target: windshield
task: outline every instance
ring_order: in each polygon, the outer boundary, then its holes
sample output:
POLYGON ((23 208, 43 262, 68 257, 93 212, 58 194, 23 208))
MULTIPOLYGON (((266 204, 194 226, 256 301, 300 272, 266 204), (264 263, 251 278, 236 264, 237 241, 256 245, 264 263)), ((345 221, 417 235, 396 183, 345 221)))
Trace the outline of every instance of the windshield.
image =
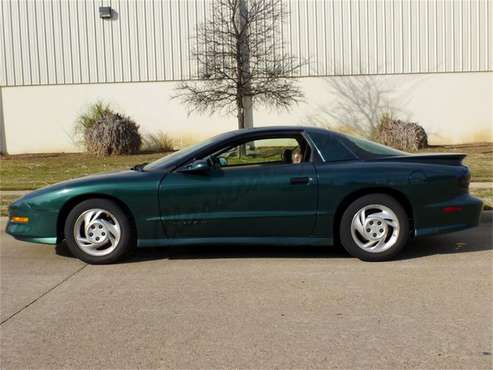
POLYGON ((215 136, 204 141, 185 148, 163 157, 157 160, 146 165, 143 169, 146 170, 151 170, 164 167, 172 162, 179 161, 195 151, 199 151, 200 149, 204 148, 209 145, 221 138, 222 136, 226 136, 226 134, 222 134, 215 136))
POLYGON ((367 140, 360 138, 353 137, 348 135, 344 135, 347 139, 359 149, 364 151, 372 155, 379 156, 398 156, 407 155, 408 153, 399 150, 380 144, 367 140))

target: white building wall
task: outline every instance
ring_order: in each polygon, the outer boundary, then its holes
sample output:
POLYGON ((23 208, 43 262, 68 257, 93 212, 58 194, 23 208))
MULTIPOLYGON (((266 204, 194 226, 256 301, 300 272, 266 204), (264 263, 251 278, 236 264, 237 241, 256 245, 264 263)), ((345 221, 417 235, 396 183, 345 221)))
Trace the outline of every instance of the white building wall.
MULTIPOLYGON (((22 87, 3 89, 3 100, 8 149, 9 154, 81 150, 74 141, 73 128, 78 114, 90 104, 100 99, 110 104, 117 110, 131 116, 140 125, 143 132, 154 132, 161 130, 168 133, 180 143, 187 144, 223 131, 236 129, 237 124, 235 116, 187 114, 186 109, 178 101, 170 99, 174 92, 175 82, 106 84, 22 87)), ((493 141, 493 73, 480 73, 382 76, 375 78, 385 78, 394 89, 396 104, 403 118, 414 120, 423 125, 431 137, 431 143, 458 143, 476 141, 493 141)), ((296 106, 289 112, 276 112, 256 107, 254 117, 256 126, 271 124, 305 124, 310 116, 319 113, 321 106, 329 106, 333 98, 328 92, 326 79, 322 78, 304 78, 299 81, 306 95, 305 102, 296 106)))
MULTIPOLYGON (((195 37, 202 22, 211 18, 211 10, 215 5, 214 0, 12 0, 0 2, 0 86, 6 86, 183 80, 197 77, 197 65, 191 55, 195 47, 195 37), (115 14, 114 19, 104 20, 99 17, 100 5, 113 7, 115 14)), ((282 34, 276 38, 291 54, 308 63, 298 72, 297 76, 413 73, 493 70, 493 3, 489 0, 283 0, 282 5, 286 15, 282 27, 282 34)))
MULTIPOLYGON (((194 38, 202 22, 210 17, 216 0, 0 0, 0 88, 7 147, 9 153, 68 151, 78 150, 73 138, 73 125, 78 114, 97 100, 102 100, 135 119, 145 131, 163 130, 185 142, 237 127, 234 116, 188 116, 184 107, 171 98, 177 80, 197 78, 197 66, 191 55, 195 47, 194 38), (99 18, 100 5, 113 7, 116 15, 111 21, 99 18)), ((311 77, 299 79, 307 99, 289 113, 273 112, 255 107, 255 125, 305 123, 309 115, 316 114, 318 107, 331 101, 322 76, 371 74, 390 75, 400 99, 401 108, 409 118, 418 121, 432 134, 432 142, 462 142, 479 139, 492 140, 493 122, 492 106, 493 36, 493 2, 489 0, 283 0, 282 5, 286 15, 278 41, 299 60, 308 62, 294 77, 311 77)))

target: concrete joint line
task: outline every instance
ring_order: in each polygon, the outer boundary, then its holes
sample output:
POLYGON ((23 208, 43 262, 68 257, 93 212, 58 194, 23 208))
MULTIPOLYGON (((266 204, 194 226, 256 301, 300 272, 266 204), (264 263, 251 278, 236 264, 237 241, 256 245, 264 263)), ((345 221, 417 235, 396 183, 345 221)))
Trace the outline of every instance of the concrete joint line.
POLYGON ((38 297, 33 300, 18 310, 2 321, 0 322, 0 326, 4 324, 14 317, 28 308, 42 298, 70 279, 84 269, 87 265, 88 264, 84 264, 81 268, 78 269, 74 272, 49 289, 38 297))

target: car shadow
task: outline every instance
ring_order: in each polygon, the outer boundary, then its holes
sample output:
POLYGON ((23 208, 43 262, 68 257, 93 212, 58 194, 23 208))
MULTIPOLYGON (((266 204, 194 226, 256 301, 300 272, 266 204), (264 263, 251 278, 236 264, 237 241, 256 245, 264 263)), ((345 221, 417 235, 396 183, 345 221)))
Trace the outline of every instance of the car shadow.
POLYGON ((223 246, 191 246, 169 247, 161 247, 139 248, 133 254, 123 262, 128 263, 139 262, 162 259, 178 260, 193 259, 222 259, 253 258, 346 258, 350 257, 342 247, 335 246, 331 247, 314 246, 298 247, 283 247, 268 245, 263 246, 259 245, 252 246, 236 245, 225 245, 223 246))
MULTIPOLYGON (((138 248, 132 256, 126 259, 123 263, 129 263, 163 259, 212 259, 247 258, 351 258, 341 245, 337 245, 329 247, 319 246, 308 246, 302 247, 286 246, 282 247, 269 245, 261 246, 247 246, 229 245, 227 246, 190 246, 170 247, 138 248)), ((414 259, 428 256, 444 254, 467 253, 489 250, 493 249, 492 242, 493 236, 490 228, 485 230, 472 229, 462 232, 430 237, 424 237, 411 241, 407 247, 401 252, 395 260, 401 260, 414 259)))
POLYGON ((439 236, 422 237, 411 241, 402 253, 397 256, 396 260, 412 259, 434 255, 452 254, 476 252, 484 251, 493 249, 493 232, 490 225, 489 230, 485 230, 472 229, 462 232, 453 233, 439 236))

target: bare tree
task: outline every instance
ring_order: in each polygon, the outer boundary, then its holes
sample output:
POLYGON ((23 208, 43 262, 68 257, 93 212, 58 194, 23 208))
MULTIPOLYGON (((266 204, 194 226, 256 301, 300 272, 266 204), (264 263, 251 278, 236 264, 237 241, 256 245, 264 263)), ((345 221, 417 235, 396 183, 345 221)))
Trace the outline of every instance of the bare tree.
POLYGON ((298 70, 302 64, 296 63, 295 58, 284 51, 281 32, 284 15, 282 0, 216 0, 207 21, 201 26, 197 36, 196 48, 192 56, 193 60, 197 62, 199 70, 199 80, 182 82, 178 87, 176 97, 180 98, 192 111, 213 113, 219 111, 231 113, 236 112, 239 128, 245 128, 248 119, 247 115, 251 110, 252 102, 278 109, 288 109, 291 105, 300 101, 303 95, 295 80, 288 77, 298 70))
POLYGON ((380 119, 385 115, 389 117, 395 116, 397 112, 396 103, 393 98, 394 90, 386 78, 377 76, 346 76, 342 77, 331 77, 326 79, 329 94, 334 101, 330 104, 318 107, 318 112, 308 118, 311 122, 321 126, 329 127, 371 138, 375 138, 380 119))

